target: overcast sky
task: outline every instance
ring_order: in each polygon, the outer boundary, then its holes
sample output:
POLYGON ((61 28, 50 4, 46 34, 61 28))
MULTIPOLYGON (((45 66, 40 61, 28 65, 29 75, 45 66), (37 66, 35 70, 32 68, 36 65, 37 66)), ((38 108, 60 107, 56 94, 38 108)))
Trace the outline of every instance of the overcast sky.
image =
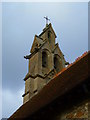
POLYGON ((60 48, 65 56, 66 61, 70 62, 70 63, 74 61, 77 57, 82 55, 84 52, 88 50, 88 3, 81 3, 77 2, 79 3, 3 3, 2 8, 2 60, 2 68, 3 96, 3 117, 9 117, 13 112, 17 110, 17 108, 21 106, 22 104, 22 95, 24 92, 24 83, 23 79, 28 71, 28 60, 23 59, 23 56, 29 54, 30 50, 34 37, 35 34, 39 35, 42 31, 45 26, 45 21, 43 17, 45 16, 49 16, 51 22, 57 36, 56 42, 58 42, 60 47, 60 48))

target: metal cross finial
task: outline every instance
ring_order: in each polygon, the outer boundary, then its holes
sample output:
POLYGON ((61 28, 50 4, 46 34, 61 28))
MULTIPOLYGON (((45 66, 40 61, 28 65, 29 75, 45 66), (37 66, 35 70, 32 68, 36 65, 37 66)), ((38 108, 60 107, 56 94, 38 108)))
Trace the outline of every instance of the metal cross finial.
POLYGON ((50 20, 47 15, 46 17, 44 17, 46 20, 46 25, 48 25, 48 21, 50 21, 50 20))

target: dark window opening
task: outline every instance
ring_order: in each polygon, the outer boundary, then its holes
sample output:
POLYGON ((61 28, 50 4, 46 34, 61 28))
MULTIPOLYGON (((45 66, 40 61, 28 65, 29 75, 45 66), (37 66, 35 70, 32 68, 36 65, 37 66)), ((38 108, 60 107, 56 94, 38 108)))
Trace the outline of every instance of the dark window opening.
POLYGON ((58 73, 60 70, 60 63, 57 57, 55 55, 54 60, 54 67, 58 73))
POLYGON ((51 31, 48 31, 48 37, 49 39, 51 35, 51 31))
POLYGON ((50 38, 50 32, 48 32, 48 38, 50 38))
POLYGON ((47 67, 48 57, 47 59, 47 54, 48 53, 44 52, 42 54, 42 65, 43 67, 47 67))

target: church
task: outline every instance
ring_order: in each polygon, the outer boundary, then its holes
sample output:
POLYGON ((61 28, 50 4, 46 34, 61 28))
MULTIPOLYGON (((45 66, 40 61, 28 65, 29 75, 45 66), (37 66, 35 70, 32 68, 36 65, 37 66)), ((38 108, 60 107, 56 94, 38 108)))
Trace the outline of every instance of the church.
POLYGON ((48 19, 46 16, 46 25, 40 35, 35 35, 34 38, 32 46, 29 55, 24 56, 25 59, 28 59, 28 72, 25 77, 24 79, 25 83, 25 93, 22 95, 23 99, 23 104, 8 120, 18 119, 33 120, 62 120, 78 118, 83 118, 86 120, 90 117, 90 79, 89 72, 90 70, 88 66, 89 61, 90 53, 89 51, 84 53, 81 57, 77 58, 74 62, 70 64, 65 60, 64 55, 59 47, 58 43, 55 42, 56 37, 57 37, 51 23, 48 24, 48 19))
POLYGON ((64 56, 62 52, 59 47, 58 43, 55 43, 56 35, 52 27, 51 22, 50 24, 46 24, 46 26, 43 30, 43 31, 39 36, 35 35, 34 39, 30 52, 31 54, 24 57, 24 58, 29 60, 28 71, 28 72, 24 79, 25 81, 25 94, 23 95, 24 101, 23 99, 23 103, 27 102, 27 101, 41 90, 55 75, 56 74, 62 70, 62 69, 66 67, 65 66, 67 63, 64 58, 64 56))

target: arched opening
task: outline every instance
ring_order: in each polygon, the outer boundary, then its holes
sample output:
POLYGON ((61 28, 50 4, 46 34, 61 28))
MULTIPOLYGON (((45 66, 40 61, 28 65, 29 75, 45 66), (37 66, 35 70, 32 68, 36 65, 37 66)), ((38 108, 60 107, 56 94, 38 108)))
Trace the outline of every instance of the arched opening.
POLYGON ((50 31, 48 31, 48 38, 50 38, 50 31))
POLYGON ((54 58, 54 67, 57 73, 58 72, 60 71, 60 66, 61 68, 60 63, 60 57, 57 55, 55 55, 54 58))
POLYGON ((42 53, 42 67, 47 67, 48 65, 48 57, 46 52, 44 50, 42 53))

